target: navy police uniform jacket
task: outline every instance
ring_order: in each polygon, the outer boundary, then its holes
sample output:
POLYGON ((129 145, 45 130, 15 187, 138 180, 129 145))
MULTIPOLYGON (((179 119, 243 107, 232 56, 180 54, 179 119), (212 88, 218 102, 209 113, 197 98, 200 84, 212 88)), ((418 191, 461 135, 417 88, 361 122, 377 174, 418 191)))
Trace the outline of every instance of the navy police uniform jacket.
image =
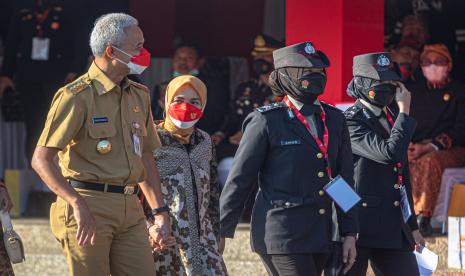
POLYGON ((354 173, 356 192, 363 198, 358 207, 360 227, 358 246, 373 248, 411 249, 414 243, 411 232, 418 228, 413 206, 407 156, 408 147, 417 122, 411 117, 403 113, 395 114, 395 122, 390 133, 383 127, 376 116, 358 100, 354 106, 350 107, 345 113, 349 130, 354 158, 354 173), (403 165, 402 174, 412 214, 408 221, 404 223, 400 206, 401 196, 397 182, 398 175, 396 165, 400 161, 403 165))
MULTIPOLYGON (((332 235, 332 201, 322 189, 330 180, 325 170, 326 163, 314 139, 305 127, 284 103, 277 103, 256 109, 246 118, 243 125, 244 134, 235 157, 234 162, 220 200, 221 218, 221 234, 225 237, 233 237, 239 219, 245 202, 254 185, 259 184, 259 190, 252 213, 251 226, 251 238, 252 250, 260 254, 324 253, 329 252, 332 235)), ((326 122, 329 133, 329 160, 334 176, 341 175, 349 184, 353 185, 353 166, 349 135, 343 114, 334 107, 322 103, 326 116, 326 122)), ((358 232, 358 226, 355 208, 346 213, 337 208, 340 235, 358 232)))

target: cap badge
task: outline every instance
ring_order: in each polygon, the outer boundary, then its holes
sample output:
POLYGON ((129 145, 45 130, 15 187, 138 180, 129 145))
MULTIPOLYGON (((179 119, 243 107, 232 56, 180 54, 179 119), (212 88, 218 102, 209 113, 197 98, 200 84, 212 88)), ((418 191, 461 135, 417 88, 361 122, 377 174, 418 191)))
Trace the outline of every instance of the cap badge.
POLYGON ((316 52, 314 47, 311 45, 313 44, 307 43, 304 49, 305 53, 310 54, 315 54, 315 52, 316 52))
POLYGON ((377 60, 377 64, 382 67, 385 67, 390 66, 391 62, 389 58, 384 55, 380 55, 377 60))

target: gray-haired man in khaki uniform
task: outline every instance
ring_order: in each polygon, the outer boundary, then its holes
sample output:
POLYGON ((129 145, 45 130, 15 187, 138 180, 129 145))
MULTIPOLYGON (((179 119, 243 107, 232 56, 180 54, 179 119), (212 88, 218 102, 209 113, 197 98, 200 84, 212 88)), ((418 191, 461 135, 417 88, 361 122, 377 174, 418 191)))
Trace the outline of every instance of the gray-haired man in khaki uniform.
POLYGON ((61 243, 72 275, 140 275, 156 275, 150 250, 144 215, 136 194, 140 186, 154 212, 162 231, 150 231, 152 237, 162 247, 171 243, 169 220, 160 190, 159 175, 151 152, 161 145, 152 121, 149 95, 146 87, 126 79, 129 73, 141 73, 150 61, 150 55, 143 47, 144 37, 136 19, 126 14, 107 14, 97 20, 91 35, 90 43, 95 59, 88 72, 72 83, 60 89, 55 95, 41 136, 31 164, 44 181, 58 196, 57 201, 51 207, 51 225, 53 233, 61 243), (54 164, 53 159, 58 153, 60 169, 54 164))

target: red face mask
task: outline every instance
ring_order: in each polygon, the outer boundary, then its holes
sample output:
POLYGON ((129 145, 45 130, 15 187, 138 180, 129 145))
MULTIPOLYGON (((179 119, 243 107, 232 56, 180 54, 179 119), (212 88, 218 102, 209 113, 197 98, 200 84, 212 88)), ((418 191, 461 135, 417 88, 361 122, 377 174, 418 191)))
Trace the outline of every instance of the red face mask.
POLYGON ((131 57, 129 62, 127 64, 122 61, 118 59, 117 60, 127 65, 130 70, 129 74, 141 74, 150 64, 151 54, 145 48, 141 48, 140 53, 137 55, 133 56, 118 48, 114 46, 112 47, 115 48, 126 55, 130 57, 131 57))
POLYGON ((195 125, 202 116, 203 114, 202 110, 195 106, 191 104, 185 102, 181 103, 170 105, 168 109, 168 114, 174 125, 182 129, 186 129, 191 127, 195 125))

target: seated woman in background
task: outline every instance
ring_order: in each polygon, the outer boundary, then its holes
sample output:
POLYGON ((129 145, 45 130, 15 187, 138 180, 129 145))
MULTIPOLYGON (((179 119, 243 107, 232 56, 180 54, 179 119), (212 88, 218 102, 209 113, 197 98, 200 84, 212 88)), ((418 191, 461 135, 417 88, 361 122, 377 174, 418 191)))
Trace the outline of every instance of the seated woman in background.
MULTIPOLYGON (((168 85, 165 97, 165 120, 158 124, 157 130, 162 146, 153 152, 160 175, 161 185, 164 200, 169 209, 172 225, 172 232, 176 241, 175 245, 171 247, 158 244, 152 241, 154 259, 157 275, 228 275, 222 256, 223 247, 219 242, 219 189, 216 173, 217 168, 214 147, 210 136, 205 132, 194 127, 202 115, 207 99, 207 88, 201 80, 193 76, 185 75, 173 79, 168 85)), ((144 210, 148 219, 149 231, 158 231, 156 217, 154 219, 151 208, 144 202, 144 210)))
POLYGON ((409 159, 411 171, 411 181, 415 210, 419 217, 420 232, 425 236, 431 235, 433 230, 430 223, 430 219, 434 210, 440 188, 443 171, 447 168, 465 166, 465 86, 456 80, 451 79, 450 73, 453 65, 451 56, 446 46, 442 44, 425 45, 420 58, 420 64, 425 79, 414 84, 408 89, 412 92, 411 111, 410 115, 417 120, 418 124, 409 149, 409 159))

